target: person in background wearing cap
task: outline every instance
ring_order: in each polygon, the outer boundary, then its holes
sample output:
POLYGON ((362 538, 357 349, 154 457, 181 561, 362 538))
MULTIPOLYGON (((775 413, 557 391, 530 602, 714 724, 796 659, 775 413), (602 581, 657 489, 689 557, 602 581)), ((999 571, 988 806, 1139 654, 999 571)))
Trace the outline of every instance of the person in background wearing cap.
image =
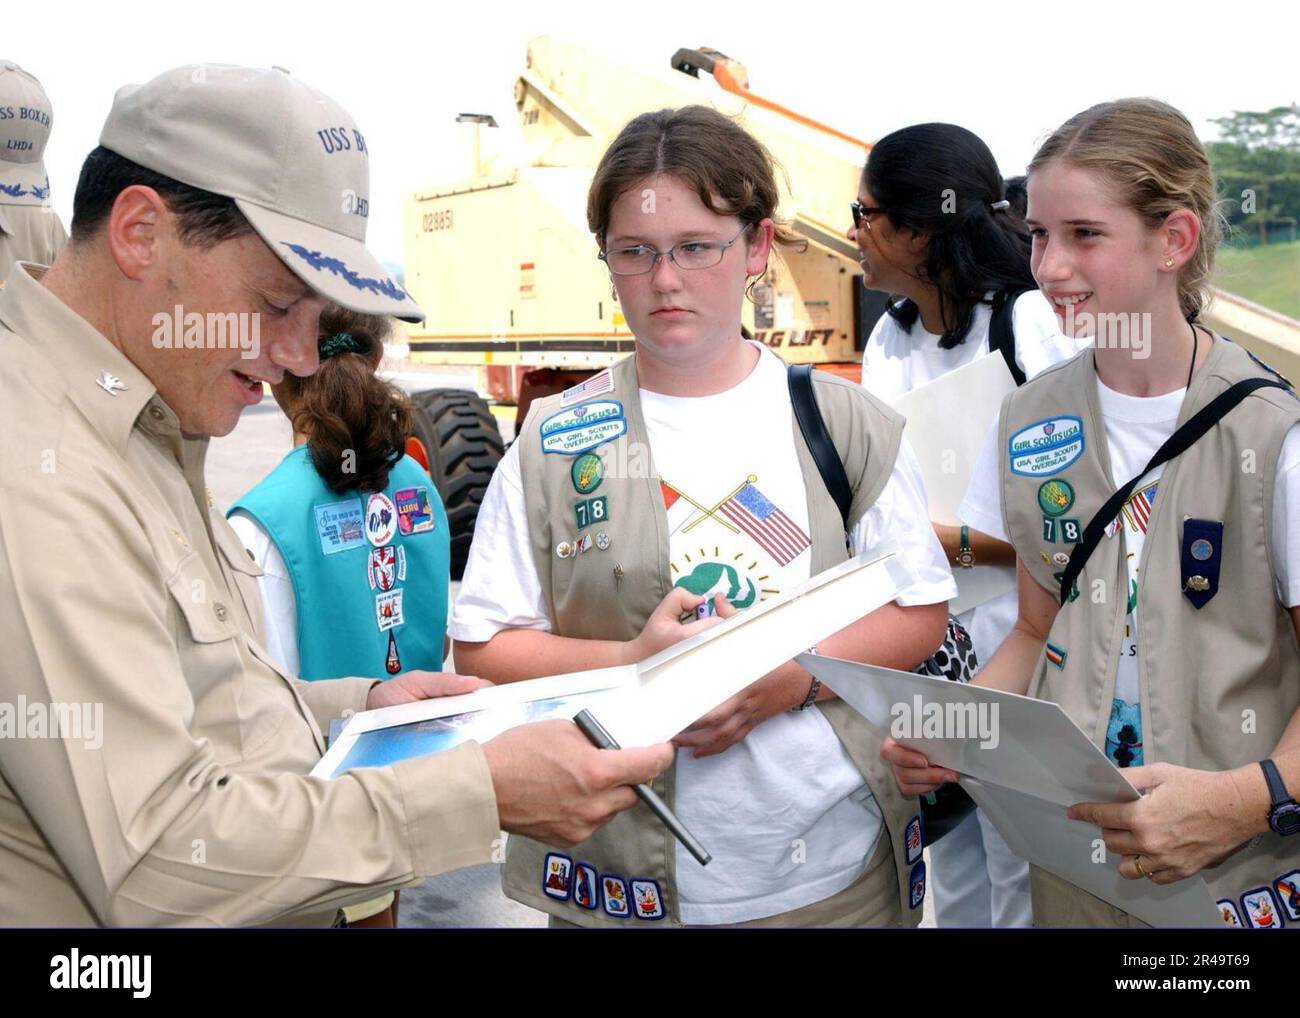
POLYGON ((329 925, 341 908, 438 872, 490 861, 502 829, 564 844, 579 842, 637 799, 630 785, 649 781, 672 761, 670 746, 600 752, 568 721, 540 722, 436 755, 351 771, 331 782, 306 776, 323 752, 322 728, 345 713, 476 688, 478 680, 415 670, 386 682, 354 677, 309 683, 289 675, 263 647, 257 567, 205 493, 203 467, 209 437, 230 433, 244 407, 260 401, 262 384, 316 371, 318 314, 331 301, 360 312, 420 318, 419 308, 364 249, 369 155, 350 116, 328 97, 277 71, 209 65, 167 72, 147 84, 121 88, 77 185, 70 242, 49 270, 19 262, 0 299, 0 646, 4 647, 3 700, 22 706, 23 738, 0 738, 0 925, 329 925), (170 317, 260 314, 260 342, 250 349, 217 342, 210 332, 191 348, 167 339, 170 317))
MULTIPOLYGON (((410 404, 404 392, 376 375, 391 320, 331 305, 320 315, 318 371, 306 379, 288 373, 271 392, 292 423, 294 447, 268 476, 235 503, 227 517, 263 574, 259 581, 268 650, 292 674, 311 680, 361 675, 384 680, 408 669, 441 671, 445 655, 445 628, 450 596, 449 533, 445 510, 426 470, 403 452, 410 429, 410 404), (350 521, 351 538, 340 540, 340 520, 350 521)), ((397 891, 344 909, 349 927, 395 927, 397 891)))
POLYGON ((53 121, 52 107, 46 94, 37 79, 13 62, 0 59, 0 275, 6 275, 16 260, 30 261, 43 265, 50 265, 66 242, 68 235, 51 202, 48 174, 44 164, 44 153, 53 121))

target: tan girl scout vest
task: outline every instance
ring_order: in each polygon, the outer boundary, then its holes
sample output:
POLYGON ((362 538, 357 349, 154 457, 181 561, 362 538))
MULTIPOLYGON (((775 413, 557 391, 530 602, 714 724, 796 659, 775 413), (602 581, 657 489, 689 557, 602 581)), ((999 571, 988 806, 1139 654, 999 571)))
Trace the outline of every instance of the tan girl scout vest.
MULTIPOLYGON (((1284 436, 1300 419, 1300 401, 1289 391, 1266 387, 1250 395, 1189 449, 1165 465, 1139 562, 1138 660, 1144 760, 1214 771, 1236 769, 1269 756, 1300 703, 1300 653, 1291 619, 1276 597, 1270 548, 1275 469, 1284 436)), ((1000 416, 1001 482, 1004 523, 1021 562, 1041 585, 1058 596, 1064 554, 1109 496, 1130 478, 1112 478, 1105 429, 1099 406, 1091 348, 1008 395, 1000 416)), ((1129 587, 1123 526, 1101 539, 1054 623, 1028 692, 1033 697, 1057 702, 1099 747, 1104 744, 1127 613, 1129 587)), ((1228 925, 1300 928, 1300 837, 1285 838, 1270 831, 1203 875, 1228 925)), ((1232 384, 1266 373, 1242 348, 1218 336, 1182 404, 1179 425, 1232 384)), ((1131 918, 1070 884, 1048 881, 1079 901, 1034 901, 1035 912, 1104 915, 1119 924, 1131 918)))
MULTIPOLYGON (((579 386, 534 403, 520 432, 520 462, 534 562, 556 635, 589 639, 628 640, 637 636, 652 611, 671 590, 667 517, 641 411, 634 354, 579 386), (594 510, 590 503, 602 495, 607 511, 594 510), (589 529, 578 526, 585 502, 589 529), (562 454, 578 444, 586 451, 573 455, 562 454), (566 557, 556 556, 559 545, 568 544, 566 557), (597 449, 585 443, 607 438, 597 449), (589 538, 595 545, 575 552, 589 538), (572 420, 588 422, 573 431, 572 420)), ((577 925, 592 927, 679 926, 674 839, 643 803, 636 804, 580 845, 562 850, 519 836, 509 836, 503 886, 510 897, 577 925)), ((904 420, 852 383, 814 371, 817 400, 855 491, 849 519, 855 524, 883 491, 897 457, 904 420)), ((891 841, 905 923, 915 925, 921 917, 925 880, 917 799, 904 799, 878 752, 884 737, 842 701, 830 700, 818 705, 876 796, 891 841)), ((793 420, 798 456, 806 479, 814 575, 848 558, 843 521, 793 420)), ((654 781, 654 788, 672 807, 675 767, 654 781)))

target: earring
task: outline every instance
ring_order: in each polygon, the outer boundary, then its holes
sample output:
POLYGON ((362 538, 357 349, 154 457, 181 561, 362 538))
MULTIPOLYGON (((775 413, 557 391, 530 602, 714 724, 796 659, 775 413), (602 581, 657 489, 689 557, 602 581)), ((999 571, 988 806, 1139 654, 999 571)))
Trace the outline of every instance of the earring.
POLYGON ((1164 260, 1164 264, 1166 268, 1172 268, 1174 265, 1174 259, 1171 257, 1166 257, 1164 260))

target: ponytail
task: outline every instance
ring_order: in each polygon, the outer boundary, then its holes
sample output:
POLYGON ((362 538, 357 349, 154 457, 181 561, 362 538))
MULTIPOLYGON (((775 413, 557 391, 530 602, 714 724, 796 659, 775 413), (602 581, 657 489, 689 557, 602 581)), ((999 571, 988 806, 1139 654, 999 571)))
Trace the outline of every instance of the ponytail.
POLYGON ((388 319, 330 306, 320 316, 321 363, 317 372, 308 378, 286 375, 281 399, 297 433, 305 435, 313 464, 329 488, 339 494, 357 491, 378 491, 387 487, 390 471, 404 454, 411 423, 410 402, 403 392, 374 374, 382 357, 382 341, 388 329, 388 319))

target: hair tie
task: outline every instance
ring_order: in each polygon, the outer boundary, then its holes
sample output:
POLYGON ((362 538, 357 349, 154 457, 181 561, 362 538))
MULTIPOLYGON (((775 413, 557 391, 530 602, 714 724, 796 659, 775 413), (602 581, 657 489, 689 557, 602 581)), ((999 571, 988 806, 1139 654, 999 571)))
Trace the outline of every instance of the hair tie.
POLYGON ((989 207, 992 212, 1004 211, 1010 207, 1010 202, 1006 198, 990 203, 989 207))
POLYGON ((319 358, 323 361, 347 352, 360 353, 364 351, 363 344, 347 332, 339 332, 320 340, 318 347, 319 358))

